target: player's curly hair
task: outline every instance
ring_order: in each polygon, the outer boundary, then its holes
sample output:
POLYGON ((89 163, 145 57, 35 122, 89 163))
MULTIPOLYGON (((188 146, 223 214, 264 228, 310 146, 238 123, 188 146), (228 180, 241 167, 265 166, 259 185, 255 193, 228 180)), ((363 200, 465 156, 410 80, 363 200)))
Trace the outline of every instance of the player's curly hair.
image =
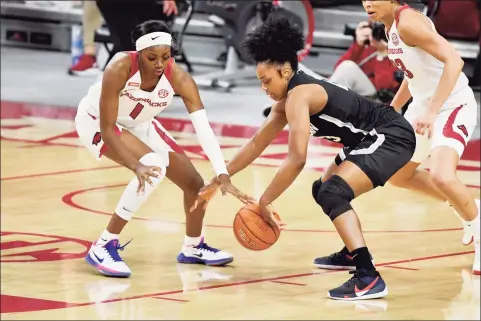
POLYGON ((284 16, 280 14, 272 13, 263 24, 247 35, 247 39, 243 42, 243 46, 246 50, 248 55, 257 63, 265 62, 270 63, 277 63, 282 64, 288 61, 295 72, 298 66, 297 52, 304 48, 304 38, 303 33, 284 16))

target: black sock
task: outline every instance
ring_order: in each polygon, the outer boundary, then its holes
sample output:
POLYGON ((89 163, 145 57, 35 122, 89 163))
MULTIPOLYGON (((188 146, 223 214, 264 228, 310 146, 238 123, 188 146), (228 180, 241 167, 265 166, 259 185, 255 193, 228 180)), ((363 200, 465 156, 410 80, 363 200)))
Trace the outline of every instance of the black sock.
POLYGON ((356 265, 356 269, 358 270, 363 269, 369 271, 374 271, 376 270, 372 262, 371 257, 371 256, 367 247, 363 247, 356 249, 351 252, 351 256, 352 256, 356 265))

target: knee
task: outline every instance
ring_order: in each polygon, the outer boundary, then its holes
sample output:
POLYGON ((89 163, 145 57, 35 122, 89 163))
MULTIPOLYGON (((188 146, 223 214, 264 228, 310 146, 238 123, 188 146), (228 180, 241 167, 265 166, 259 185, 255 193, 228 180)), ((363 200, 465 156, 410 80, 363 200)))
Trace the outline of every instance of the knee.
POLYGON ((336 69, 347 71, 351 70, 355 68, 359 68, 359 67, 354 61, 350 60, 344 60, 344 61, 340 63, 336 69))
POLYGON ((194 196, 197 195, 200 190, 204 185, 204 181, 201 176, 198 172, 194 172, 196 173, 189 179, 187 186, 183 190, 186 195, 194 196))
POLYGON ((448 171, 443 170, 439 170, 433 169, 430 173, 431 178, 433 182, 439 189, 443 190, 450 186, 453 186, 456 180, 455 174, 448 171))
POLYGON ((139 161, 144 165, 149 166, 154 166, 160 168, 161 172, 160 178, 164 177, 166 173, 166 166, 164 161, 161 156, 157 153, 153 152, 146 154, 142 157, 141 157, 139 161))
POLYGON ((332 177, 321 185, 315 196, 315 200, 321 207, 326 215, 328 215, 331 220, 333 220, 342 214, 352 209, 350 203, 354 197, 354 193, 351 187, 339 176, 333 175, 332 177))

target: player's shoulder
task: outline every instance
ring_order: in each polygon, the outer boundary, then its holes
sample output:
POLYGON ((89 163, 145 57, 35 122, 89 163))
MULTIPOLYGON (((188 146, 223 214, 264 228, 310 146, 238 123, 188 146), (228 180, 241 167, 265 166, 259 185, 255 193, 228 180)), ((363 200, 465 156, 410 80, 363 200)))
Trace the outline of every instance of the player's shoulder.
POLYGON ((397 28, 399 32, 406 31, 414 31, 418 30, 419 26, 422 25, 429 26, 430 22, 428 17, 421 12, 413 8, 409 7, 404 10, 400 11, 397 23, 397 28))
POLYGON ((107 65, 105 69, 105 71, 122 72, 129 71, 132 65, 132 59, 130 55, 128 53, 124 52, 117 52, 111 59, 107 65))

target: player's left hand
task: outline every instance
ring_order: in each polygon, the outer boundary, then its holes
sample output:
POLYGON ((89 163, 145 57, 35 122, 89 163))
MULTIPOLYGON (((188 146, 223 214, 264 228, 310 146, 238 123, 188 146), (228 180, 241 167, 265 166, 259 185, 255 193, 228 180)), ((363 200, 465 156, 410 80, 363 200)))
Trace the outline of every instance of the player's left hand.
POLYGON ((222 193, 222 195, 226 195, 226 193, 228 193, 234 196, 238 199, 243 203, 245 204, 249 203, 253 204, 258 202, 253 198, 245 194, 238 189, 231 183, 230 176, 224 174, 220 174, 218 178, 220 183, 220 189, 222 193))
POLYGON ((417 134, 423 135, 427 134, 430 139, 432 135, 434 122, 437 115, 437 113, 432 113, 434 112, 427 111, 416 119, 414 123, 414 128, 417 134))

